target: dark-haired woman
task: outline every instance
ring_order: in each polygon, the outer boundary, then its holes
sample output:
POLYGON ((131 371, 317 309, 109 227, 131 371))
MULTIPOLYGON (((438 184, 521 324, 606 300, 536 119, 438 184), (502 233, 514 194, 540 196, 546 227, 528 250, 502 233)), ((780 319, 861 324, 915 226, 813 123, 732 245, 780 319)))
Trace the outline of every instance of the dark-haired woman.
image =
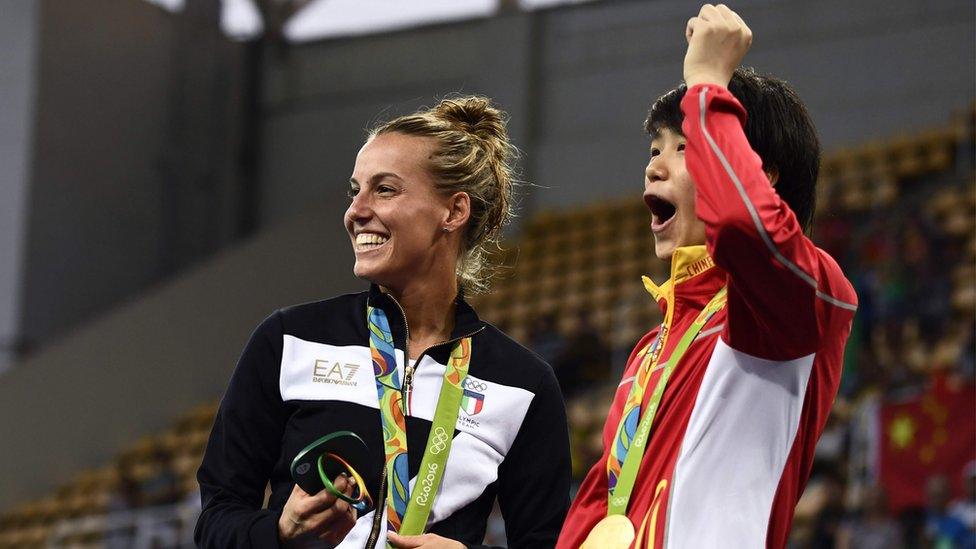
POLYGON ((494 244, 510 214, 513 148, 508 140, 503 114, 482 97, 447 99, 431 109, 395 119, 373 130, 358 155, 349 190, 351 200, 344 219, 355 254, 354 274, 371 282, 369 291, 278 310, 259 326, 245 349, 222 402, 199 474, 203 506, 196 532, 196 542, 205 547, 337 546, 342 547, 469 547, 481 544, 496 496, 503 515, 510 547, 552 547, 568 507, 570 462, 564 405, 552 370, 541 359, 477 317, 462 295, 485 289, 487 246, 494 244), (376 508, 358 516, 348 503, 325 490, 310 496, 292 482, 289 464, 305 446, 331 431, 355 431, 365 442, 376 464, 359 487, 343 476, 336 479, 335 488, 349 494, 369 491, 376 508), (267 484, 271 490, 266 510, 261 508, 267 484), (447 392, 462 397, 459 405, 447 397, 447 392))

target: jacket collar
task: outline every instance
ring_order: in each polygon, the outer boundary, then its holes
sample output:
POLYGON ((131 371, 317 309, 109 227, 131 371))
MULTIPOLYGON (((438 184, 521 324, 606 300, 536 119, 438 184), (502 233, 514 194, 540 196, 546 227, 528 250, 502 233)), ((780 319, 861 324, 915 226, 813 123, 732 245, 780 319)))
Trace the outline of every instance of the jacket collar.
POLYGON ((725 273, 716 266, 704 245, 677 247, 672 257, 670 278, 661 285, 657 285, 647 276, 642 277, 645 288, 658 303, 663 314, 667 315, 669 305, 679 302, 701 309, 726 281, 725 273))
MULTIPOLYGON (((451 335, 451 340, 469 335, 480 330, 485 326, 485 322, 480 319, 475 311, 465 300, 461 291, 455 298, 455 320, 451 335)), ((368 293, 367 303, 372 306, 382 308, 390 322, 395 339, 405 325, 402 309, 393 297, 383 292, 377 284, 371 284, 368 293)))

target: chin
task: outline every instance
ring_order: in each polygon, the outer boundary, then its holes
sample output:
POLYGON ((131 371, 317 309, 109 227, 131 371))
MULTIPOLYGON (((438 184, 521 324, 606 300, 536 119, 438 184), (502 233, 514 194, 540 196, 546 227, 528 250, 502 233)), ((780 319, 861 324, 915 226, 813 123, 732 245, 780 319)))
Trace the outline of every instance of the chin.
POLYGON ((375 282, 379 271, 376 267, 365 263, 366 262, 357 262, 353 268, 353 272, 356 277, 374 282, 375 282))
POLYGON ((655 254, 658 259, 663 260, 670 260, 673 254, 676 247, 672 242, 663 243, 655 242, 655 254))
POLYGON ((354 266, 353 272, 356 277, 385 288, 396 287, 398 278, 395 271, 391 271, 386 265, 370 265, 363 264, 354 266))

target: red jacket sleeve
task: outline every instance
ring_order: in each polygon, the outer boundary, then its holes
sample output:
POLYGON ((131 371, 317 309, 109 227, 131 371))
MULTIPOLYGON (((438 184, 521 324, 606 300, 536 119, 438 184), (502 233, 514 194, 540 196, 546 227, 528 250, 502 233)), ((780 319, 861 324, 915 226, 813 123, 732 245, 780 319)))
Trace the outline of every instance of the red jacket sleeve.
POLYGON ((743 129, 747 113, 739 102, 727 89, 711 84, 701 84, 688 90, 681 104, 684 117, 682 129, 687 141, 685 156, 688 170, 696 185, 696 212, 706 226, 706 245, 716 264, 729 274, 728 320, 723 337, 731 347, 754 356, 774 360, 789 360, 816 352, 828 323, 827 318, 839 314, 850 317, 856 308, 856 295, 835 262, 807 238, 793 212, 778 196, 762 168, 762 161, 749 144, 743 129))

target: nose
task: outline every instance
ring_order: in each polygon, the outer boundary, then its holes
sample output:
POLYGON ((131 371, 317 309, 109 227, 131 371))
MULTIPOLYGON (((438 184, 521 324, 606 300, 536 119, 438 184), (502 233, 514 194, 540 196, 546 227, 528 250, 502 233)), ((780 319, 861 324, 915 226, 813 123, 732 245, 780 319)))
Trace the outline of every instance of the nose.
POLYGON ((665 180, 668 178, 668 171, 664 157, 662 158, 663 154, 661 154, 649 161, 645 169, 645 180, 649 183, 653 183, 665 180))
POLYGON ((358 222, 363 222, 369 219, 371 215, 371 209, 368 202, 367 193, 363 192, 358 192, 352 199, 345 213, 345 218, 350 227, 358 222))

